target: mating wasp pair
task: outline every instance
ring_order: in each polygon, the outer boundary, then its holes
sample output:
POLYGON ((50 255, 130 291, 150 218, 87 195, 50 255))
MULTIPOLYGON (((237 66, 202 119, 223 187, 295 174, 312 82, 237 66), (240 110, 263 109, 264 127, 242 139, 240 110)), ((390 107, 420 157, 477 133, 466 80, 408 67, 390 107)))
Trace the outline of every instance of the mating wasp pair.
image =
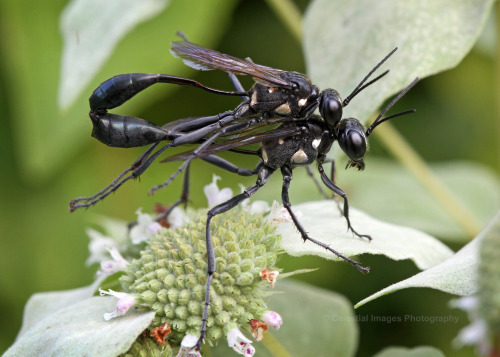
POLYGON ((283 182, 281 197, 283 204, 304 241, 311 241, 350 263, 364 274, 368 269, 325 244, 310 237, 293 212, 288 193, 293 169, 300 166, 307 166, 316 162, 321 179, 325 186, 343 199, 343 214, 347 222, 347 226, 356 236, 371 239, 369 235, 360 234, 352 227, 349 217, 349 205, 346 195, 325 172, 323 164, 329 161, 327 155, 336 140, 349 159, 347 166, 363 170, 368 137, 379 124, 394 117, 415 112, 411 110, 384 117, 385 113, 416 83, 417 78, 393 99, 366 130, 357 118, 342 118, 343 110, 358 93, 387 74, 388 70, 368 82, 371 76, 396 50, 392 51, 373 68, 352 92, 343 100, 335 89, 320 90, 304 75, 297 72, 281 70, 257 64, 248 59, 244 60, 196 45, 186 40, 172 43, 171 54, 184 60, 185 64, 199 70, 222 70, 230 75, 235 91, 227 91, 211 88, 195 80, 163 74, 132 73, 118 75, 102 83, 90 97, 90 115, 93 125, 92 136, 107 145, 124 148, 151 145, 144 153, 109 185, 95 195, 70 201, 70 211, 91 206, 115 191, 125 182, 132 178, 138 178, 167 149, 188 144, 197 144, 196 149, 167 157, 161 162, 174 161, 184 161, 166 182, 151 189, 151 193, 167 185, 182 171, 186 170, 183 192, 180 199, 171 208, 187 200, 189 166, 192 160, 199 158, 217 167, 242 176, 257 176, 256 182, 241 193, 209 210, 207 215, 206 236, 208 266, 205 303, 200 336, 197 346, 201 346, 206 328, 207 313, 210 300, 210 284, 215 268, 215 258, 211 240, 210 224, 213 217, 229 210, 251 196, 262 187, 276 170, 281 170, 283 182), (179 119, 159 126, 140 118, 113 114, 107 111, 121 105, 143 90, 157 83, 167 83, 192 86, 220 95, 240 96, 243 100, 235 109, 209 116, 179 119), (255 169, 241 168, 216 155, 225 151, 254 155, 260 158, 255 169), (249 91, 244 90, 235 75, 249 75, 256 81, 249 91), (252 144, 259 144, 257 151, 244 148, 252 144), (317 108, 320 115, 314 114, 317 108))

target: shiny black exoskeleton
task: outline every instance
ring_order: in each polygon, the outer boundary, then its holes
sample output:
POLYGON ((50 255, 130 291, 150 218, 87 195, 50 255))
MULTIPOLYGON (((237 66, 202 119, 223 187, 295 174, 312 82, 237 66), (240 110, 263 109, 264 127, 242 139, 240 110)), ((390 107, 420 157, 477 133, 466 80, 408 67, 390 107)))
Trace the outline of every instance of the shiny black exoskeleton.
POLYGON ((208 307, 210 303, 210 286, 215 267, 215 258, 211 240, 211 221, 213 217, 231 209, 258 191, 277 169, 281 171, 283 182, 281 195, 283 203, 304 241, 309 241, 329 251, 348 262, 365 274, 369 270, 325 244, 310 237, 293 212, 288 193, 293 169, 316 162, 321 179, 325 186, 344 200, 343 213, 349 229, 359 237, 371 239, 368 235, 360 234, 351 226, 348 201, 345 194, 324 171, 323 164, 327 162, 327 154, 336 140, 349 158, 348 167, 365 168, 364 158, 367 148, 367 138, 376 126, 384 121, 409 111, 382 118, 386 111, 414 85, 416 80, 397 96, 382 112, 367 130, 356 118, 342 119, 343 108, 362 90, 385 75, 387 71, 369 82, 365 83, 373 73, 394 51, 390 53, 365 77, 349 96, 342 100, 338 92, 333 89, 319 90, 305 75, 295 72, 289 72, 255 64, 249 60, 242 60, 184 41, 172 43, 172 53, 194 68, 204 70, 220 69, 229 73, 236 91, 232 92, 210 88, 194 80, 162 74, 135 73, 118 75, 102 83, 90 97, 90 115, 94 127, 92 135, 106 145, 118 147, 130 147, 151 145, 138 159, 109 185, 95 195, 74 200, 70 204, 70 210, 91 206, 119 188, 126 180, 139 177, 167 148, 189 144, 198 144, 195 150, 167 157, 164 161, 184 160, 183 164, 164 184, 154 187, 152 191, 169 184, 182 170, 186 169, 183 191, 179 202, 187 202, 189 162, 198 157, 217 167, 244 176, 257 175, 256 183, 240 194, 210 209, 207 216, 206 237, 208 268, 204 309, 197 348, 201 348, 206 328, 208 307), (233 110, 211 116, 181 119, 159 126, 139 118, 112 114, 107 111, 124 103, 143 90, 156 83, 168 83, 194 86, 216 94, 241 96, 244 101, 233 110), (215 155, 227 150, 259 156, 260 161, 253 170, 241 168, 215 155), (234 74, 250 75, 256 80, 254 85, 248 92, 243 89, 234 74), (239 147, 259 142, 260 150, 252 151, 239 147), (155 151, 159 144, 168 141, 166 145, 155 151), (320 116, 312 114, 318 108, 320 116), (277 128, 268 124, 280 124, 277 128))
MULTIPOLYGON (((391 56, 395 49, 385 57, 361 82, 348 97, 342 101, 338 92, 332 89, 327 89, 320 92, 305 75, 297 72, 281 70, 256 64, 249 59, 244 60, 196 45, 186 40, 172 43, 171 53, 183 59, 185 63, 197 69, 206 70, 218 69, 226 71, 230 76, 237 91, 226 91, 208 87, 195 80, 163 74, 133 73, 117 75, 104 82, 94 91, 89 99, 90 109, 90 116, 93 126, 92 136, 108 146, 125 148, 152 145, 130 168, 122 173, 107 187, 95 195, 88 197, 80 197, 70 202, 70 210, 91 206, 113 192, 127 180, 139 177, 151 164, 162 153, 168 148, 186 144, 201 143, 196 152, 162 185, 155 188, 166 186, 195 158, 212 143, 225 135, 242 133, 259 126, 287 121, 308 120, 317 108, 325 122, 334 127, 342 118, 342 110, 356 94, 385 75, 387 71, 369 82, 365 83, 374 71, 391 56), (166 83, 193 86, 220 95, 241 96, 244 101, 233 110, 206 117, 181 119, 160 126, 136 117, 113 114, 107 111, 121 105, 143 90, 156 83, 166 83), (256 83, 248 92, 244 90, 235 75, 251 75, 256 83), (172 142, 154 152, 160 143, 165 141, 172 142)), ((354 131, 346 131, 345 140, 339 139, 340 144, 346 143, 345 150, 354 162, 360 162, 350 142, 357 139, 354 131)))
MULTIPOLYGON (((195 80, 163 74, 133 73, 118 75, 102 83, 93 93, 89 99, 90 107, 90 115, 94 128, 92 135, 107 145, 117 147, 143 146, 162 140, 171 140, 170 134, 151 123, 145 124, 140 118, 110 114, 108 110, 118 107, 143 90, 156 83, 167 83, 194 86, 216 94, 224 95, 241 96, 245 98, 237 108, 215 116, 196 127, 191 126, 190 130, 205 129, 197 134, 192 134, 189 140, 195 141, 238 119, 259 116, 262 122, 271 118, 308 119, 318 106, 320 113, 327 122, 338 122, 342 116, 342 108, 346 106, 354 96, 367 86, 385 75, 387 71, 368 83, 364 84, 368 78, 395 50, 385 57, 345 100, 342 100, 338 92, 332 89, 327 89, 320 92, 305 75, 292 71, 286 71, 256 64, 248 60, 244 60, 202 47, 187 41, 172 42, 172 54, 183 59, 186 64, 197 69, 208 70, 217 69, 240 75, 251 75, 257 83, 247 92, 240 87, 240 91, 224 91, 208 87, 195 80), (212 132, 206 128, 210 124, 218 124, 212 126, 212 132), (117 127, 123 122, 123 129, 117 127)), ((184 133, 184 127, 177 129, 184 133)))

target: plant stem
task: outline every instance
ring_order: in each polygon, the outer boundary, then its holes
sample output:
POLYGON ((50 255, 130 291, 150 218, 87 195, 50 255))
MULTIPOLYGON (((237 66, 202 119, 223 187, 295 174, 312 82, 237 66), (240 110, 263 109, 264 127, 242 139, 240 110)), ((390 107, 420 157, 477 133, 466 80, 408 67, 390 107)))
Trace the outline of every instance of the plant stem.
MULTIPOLYGON (((495 77, 496 81, 494 86, 496 95, 496 115, 497 119, 496 124, 497 128, 497 137, 500 137, 500 6, 496 3, 496 14, 495 12, 496 20, 496 38, 497 42, 496 49, 497 50, 495 58, 495 77)), ((500 169, 500 141, 496 139, 497 151, 497 158, 498 162, 497 163, 500 169)))
POLYGON ((302 31, 302 17, 300 12, 293 2, 290 0, 266 0, 269 6, 275 13, 284 24, 300 43, 302 36, 301 29, 302 31))
MULTIPOLYGON (((386 149, 412 173, 423 186, 436 200, 445 210, 471 237, 475 237, 479 233, 481 225, 467 209, 445 185, 437 178, 429 167, 425 162, 415 151, 390 123, 386 123, 379 127, 377 134, 386 149)), ((297 39, 301 41, 301 24, 300 13, 291 0, 267 0, 269 5, 297 39)), ((499 79, 496 83, 500 83, 500 68, 497 66, 497 75, 499 79)), ((500 7, 497 6, 497 18, 500 18, 500 7)), ((500 35, 500 21, 497 21, 498 26, 498 32, 500 35)), ((500 105, 498 113, 500 114, 500 105)))
POLYGON ((278 357, 289 357, 291 356, 288 352, 274 337, 271 333, 265 333, 265 338, 261 341, 271 353, 273 356, 278 357))

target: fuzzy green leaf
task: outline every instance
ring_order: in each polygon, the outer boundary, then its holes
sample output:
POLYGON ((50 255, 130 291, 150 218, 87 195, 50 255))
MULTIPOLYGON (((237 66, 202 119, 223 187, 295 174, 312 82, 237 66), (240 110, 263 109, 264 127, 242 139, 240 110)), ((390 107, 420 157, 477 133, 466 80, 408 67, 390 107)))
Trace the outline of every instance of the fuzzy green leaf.
POLYGON ((411 349, 403 347, 389 347, 376 354, 374 357, 444 357, 444 354, 440 351, 432 347, 422 346, 411 349))
MULTIPOLYGON (((361 173, 353 170, 346 170, 339 174, 337 180, 338 185, 347 191, 351 203, 365 212, 385 221, 412 227, 422 230, 441 239, 466 242, 471 238, 464 231, 410 173, 400 165, 389 161, 371 157, 367 161, 367 169, 361 173)), ((500 180, 493 171, 484 166, 469 162, 442 162, 429 166, 436 176, 454 193, 456 197, 480 223, 483 228, 491 220, 493 213, 500 208, 500 180)))
POLYGON ((46 317, 63 308, 69 307, 77 302, 87 299, 93 296, 97 289, 107 276, 102 275, 91 284, 91 285, 71 290, 52 292, 39 293, 32 295, 26 304, 24 311, 22 326, 17 339, 33 326, 46 317))
MULTIPOLYGON (((370 235, 373 239, 369 241, 355 237, 352 233, 347 231, 346 221, 337 208, 335 202, 329 201, 320 201, 293 205, 294 212, 302 215, 299 219, 311 237, 329 245, 342 254, 348 257, 363 254, 382 254, 394 260, 412 259, 420 269, 426 269, 440 263, 452 256, 453 252, 438 240, 424 233, 411 228, 394 225, 377 220, 351 207, 349 212, 352 225, 359 233, 370 235)), ((298 256, 312 254, 328 259, 339 259, 332 253, 310 242, 304 243, 292 222, 279 224, 276 232, 282 235, 282 246, 289 255, 298 256)))
MULTIPOLYGON (((371 156, 367 160, 367 168, 361 172, 352 169, 342 170, 345 163, 336 161, 337 170, 336 184, 347 193, 349 203, 366 213, 386 222, 414 228, 448 241, 468 242, 471 238, 462 229, 404 167, 392 161, 371 156)), ((482 165, 476 163, 462 162, 442 162, 429 166, 435 175, 455 194, 458 200, 472 212, 483 228, 489 222, 494 214, 500 207, 500 179, 493 171, 482 165)), ((298 203, 322 199, 321 194, 304 169, 299 168, 294 171, 293 180, 290 189, 290 198, 294 207, 298 203)), ((271 180, 255 195, 255 199, 265 200, 278 199, 282 184, 279 180, 271 180)), ((326 187, 320 183, 326 192, 326 187)))
POLYGON ((404 88, 417 76, 422 78, 456 66, 469 51, 480 34, 494 1, 490 0, 467 0, 375 1, 365 0, 343 1, 315 0, 309 7, 304 18, 304 50, 309 75, 315 84, 322 88, 336 88, 343 97, 347 96, 374 66, 395 47, 400 48, 377 73, 390 67, 392 73, 354 99, 353 104, 346 108, 346 113, 350 116, 364 120, 378 108, 384 99, 404 88))
POLYGON ((69 107, 90 81, 113 51, 118 42, 129 32, 140 23, 146 21, 165 9, 169 2, 168 0, 144 0, 140 1, 132 0, 113 1, 87 0, 73 0, 68 5, 61 17, 61 29, 64 39, 64 47, 62 57, 61 81, 59 88, 59 106, 63 108, 69 107))
POLYGON ((484 236, 493 232, 500 224, 500 213, 498 213, 488 226, 471 242, 464 247, 449 259, 438 265, 420 273, 410 278, 392 285, 370 296, 356 304, 356 308, 361 306, 379 297, 405 288, 416 287, 427 287, 462 296, 474 294, 477 290, 477 271, 479 263, 479 251, 480 243, 484 236))
POLYGON ((130 311, 125 315, 105 322, 103 314, 113 310, 117 299, 112 297, 92 297, 56 311, 38 322, 17 339, 13 346, 4 355, 5 357, 24 356, 85 356, 114 357, 127 351, 135 340, 150 324, 154 316, 154 311, 146 312, 130 311))

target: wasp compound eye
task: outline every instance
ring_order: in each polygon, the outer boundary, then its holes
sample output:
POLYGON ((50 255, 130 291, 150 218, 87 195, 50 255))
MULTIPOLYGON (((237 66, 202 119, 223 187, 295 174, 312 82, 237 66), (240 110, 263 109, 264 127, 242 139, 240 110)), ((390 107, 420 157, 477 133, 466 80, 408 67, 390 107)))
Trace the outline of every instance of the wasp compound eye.
POLYGON ((320 113, 330 127, 336 126, 340 121, 342 117, 342 102, 340 96, 337 91, 331 89, 323 91, 320 101, 319 108, 320 113))
POLYGON ((348 156, 354 162, 358 161, 362 161, 367 149, 366 138, 362 124, 356 119, 345 119, 340 122, 338 132, 338 141, 341 148, 348 156))

